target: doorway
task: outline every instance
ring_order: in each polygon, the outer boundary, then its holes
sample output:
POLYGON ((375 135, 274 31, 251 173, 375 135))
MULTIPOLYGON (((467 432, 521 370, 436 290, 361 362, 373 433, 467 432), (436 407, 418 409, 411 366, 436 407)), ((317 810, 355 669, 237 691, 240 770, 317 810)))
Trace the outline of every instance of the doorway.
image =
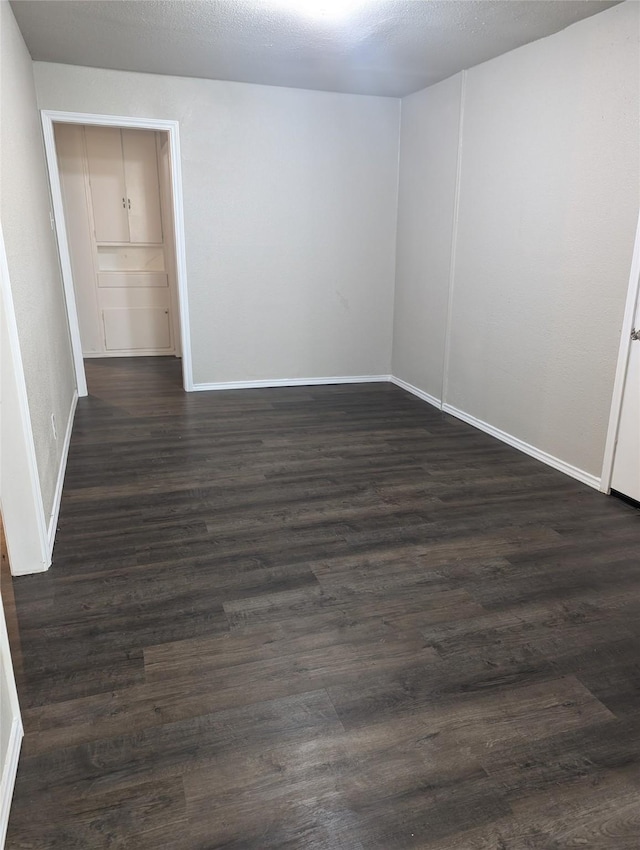
MULTIPOLYGON (((182 358, 182 383, 186 391, 193 390, 186 276, 179 131, 177 122, 49 111, 44 110, 41 114, 70 332, 79 395, 87 395, 84 356, 107 356, 160 353, 177 354, 179 348, 182 358), (74 279, 74 255, 69 238, 71 223, 65 213, 63 186, 68 177, 60 169, 58 145, 65 145, 65 156, 71 156, 75 144, 78 153, 87 152, 87 133, 94 151, 100 154, 100 144, 131 151, 154 144, 159 177, 157 187, 164 226, 162 246, 159 250, 158 223, 148 217, 145 224, 138 211, 148 202, 148 181, 140 180, 140 166, 129 170, 128 192, 125 171, 126 156, 121 161, 124 191, 118 192, 117 207, 105 218, 91 220, 91 208, 86 222, 84 268, 94 290, 88 294, 86 285, 82 290, 74 279), (90 328, 87 318, 92 312, 101 345, 89 341, 89 350, 84 351, 81 327, 90 328), (87 238, 91 238, 92 249, 87 249, 87 238), (130 197, 137 191, 138 202, 130 197)), ((100 176, 97 172, 94 186, 100 200, 94 207, 104 213, 106 195, 100 195, 100 176)), ((91 161, 85 158, 84 170, 91 172, 91 161)), ((93 200, 85 195, 87 209, 93 200)), ((113 194, 113 183, 106 189, 113 194)))
POLYGON ((54 133, 71 259, 83 357, 179 355, 180 349, 170 191, 167 134, 156 131, 54 123, 54 133))

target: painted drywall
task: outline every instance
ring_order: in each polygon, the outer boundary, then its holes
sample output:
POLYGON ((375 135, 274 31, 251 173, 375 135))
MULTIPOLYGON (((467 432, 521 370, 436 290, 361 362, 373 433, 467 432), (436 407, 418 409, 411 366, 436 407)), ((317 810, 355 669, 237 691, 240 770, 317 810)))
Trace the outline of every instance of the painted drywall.
POLYGON ((467 74, 463 123, 459 211, 446 402, 590 474, 600 475, 638 210, 639 129, 638 3, 630 2, 615 7, 563 31, 471 69, 467 74))
POLYGON ((459 183, 455 175, 455 117, 461 101, 458 77, 403 99, 393 360, 393 374, 469 416, 597 479, 601 472, 619 339, 638 212, 639 122, 638 3, 625 3, 548 37, 465 72, 459 183), (454 244, 448 359, 444 365, 450 226, 456 189, 460 197, 454 244))
POLYGON ((441 399, 455 201, 462 74, 458 75, 403 99, 401 109, 401 136, 392 371, 395 376, 437 399, 441 399))
POLYGON ((399 100, 123 72, 34 62, 39 105, 47 109, 179 120, 182 157, 187 267, 194 379, 196 383, 388 374, 391 364, 399 114, 399 100))
POLYGON ((45 516, 49 519, 54 508, 54 495, 62 458, 64 435, 73 399, 75 384, 57 249, 49 218, 50 202, 31 60, 8 3, 4 0, 0 4, 0 212, 17 323, 45 516), (51 414, 56 417, 58 438, 54 438, 51 423, 51 414))

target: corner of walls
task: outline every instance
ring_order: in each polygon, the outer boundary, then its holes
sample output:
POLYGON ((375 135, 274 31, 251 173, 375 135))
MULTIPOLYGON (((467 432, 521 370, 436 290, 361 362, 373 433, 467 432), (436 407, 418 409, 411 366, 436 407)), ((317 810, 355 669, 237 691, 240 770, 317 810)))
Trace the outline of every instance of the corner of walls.
POLYGON ((442 399, 445 342, 450 310, 448 302, 457 209, 456 205, 459 168, 461 89, 464 77, 462 72, 403 98, 401 104, 397 224, 396 229, 396 276, 394 294, 394 329, 392 373, 406 384, 432 399, 442 399))
POLYGON ((395 356, 395 341, 396 337, 395 324, 398 269, 397 263, 398 233, 400 194, 401 139, 402 129, 402 110, 403 98, 398 98, 398 123, 397 146, 396 175, 395 223, 395 236, 393 246, 393 277, 392 286, 393 290, 391 324, 391 342, 390 365, 390 374, 394 374, 395 366, 394 360, 395 356))
POLYGON ((462 161, 444 402, 452 407, 586 473, 590 484, 600 476, 634 231, 637 222, 638 56, 637 4, 623 3, 468 70, 465 83, 462 161), (591 328, 587 339, 582 328, 591 328))
POLYGON ((389 378, 390 382, 413 395, 435 407, 442 410, 442 403, 441 399, 435 397, 398 377, 392 374, 389 378))
MULTIPOLYGON (((457 291, 459 274, 460 228, 462 184, 465 179, 464 171, 466 159, 466 117, 468 94, 469 70, 460 73, 460 91, 455 178, 455 197, 452 217, 447 299, 445 340, 442 361, 442 397, 426 392, 419 381, 409 382, 407 373, 412 369, 401 368, 401 359, 406 367, 412 359, 407 360, 408 346, 402 359, 398 357, 400 333, 404 330, 398 317, 399 297, 403 283, 401 276, 402 251, 403 179, 406 187, 407 175, 403 176, 401 169, 407 163, 401 158, 399 184, 395 297, 396 314, 394 318, 394 352, 391 382, 421 399, 557 470, 595 489, 601 489, 604 479, 548 451, 542 449, 484 419, 465 410, 451 397, 450 368, 455 355, 453 337, 456 306, 455 297, 461 295, 457 291)), ((410 128, 420 142, 421 127, 414 115, 412 124, 408 126, 405 117, 405 100, 403 99, 401 117, 401 149, 403 158, 407 149, 404 135, 410 128)), ((409 270, 414 274, 424 272, 416 262, 416 249, 409 244, 409 262, 414 264, 409 270)), ((411 326, 411 312, 405 303, 403 315, 411 326)), ((422 353, 419 346, 414 346, 413 355, 422 353)), ((416 160, 415 144, 410 154, 416 160)), ((411 289, 404 293, 406 298, 411 296, 411 289)), ((430 105, 428 101, 421 105, 426 109, 430 105)), ((427 328, 423 326, 423 333, 427 333, 427 328)))
POLYGON ((400 388, 442 411, 462 421, 537 460, 597 490, 602 490, 602 480, 597 476, 593 475, 554 456, 496 427, 450 405, 391 374, 389 381, 400 388))

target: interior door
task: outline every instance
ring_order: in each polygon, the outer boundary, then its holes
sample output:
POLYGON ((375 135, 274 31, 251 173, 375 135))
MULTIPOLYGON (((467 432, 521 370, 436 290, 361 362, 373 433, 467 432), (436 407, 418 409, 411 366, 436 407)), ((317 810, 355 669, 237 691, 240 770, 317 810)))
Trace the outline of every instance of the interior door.
POLYGON ((640 502, 640 300, 636 307, 634 330, 631 343, 620 418, 611 485, 614 490, 640 502))
POLYGON ((126 243, 130 241, 129 221, 123 157, 121 131, 117 128, 86 126, 85 131, 89 177, 91 190, 94 225, 96 243, 126 243))
POLYGON ((123 129, 122 134, 122 146, 124 158, 124 170, 127 193, 127 205, 130 239, 131 243, 163 243, 163 238, 160 208, 159 179, 157 161, 155 133, 144 130, 123 129))

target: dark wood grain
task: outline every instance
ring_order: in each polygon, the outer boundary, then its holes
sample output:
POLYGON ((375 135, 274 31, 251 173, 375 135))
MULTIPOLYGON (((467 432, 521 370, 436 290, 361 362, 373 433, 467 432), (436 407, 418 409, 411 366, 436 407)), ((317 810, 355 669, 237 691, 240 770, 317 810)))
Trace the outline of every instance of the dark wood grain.
POLYGON ((48 574, 14 579, 5 597, 26 733, 6 846, 13 849, 258 850, 561 850, 572 847, 636 850, 640 831, 640 513, 631 506, 601 495, 385 383, 186 394, 181 390, 179 362, 171 358, 92 360, 86 364, 91 396, 80 400, 71 444, 53 565, 48 574))

